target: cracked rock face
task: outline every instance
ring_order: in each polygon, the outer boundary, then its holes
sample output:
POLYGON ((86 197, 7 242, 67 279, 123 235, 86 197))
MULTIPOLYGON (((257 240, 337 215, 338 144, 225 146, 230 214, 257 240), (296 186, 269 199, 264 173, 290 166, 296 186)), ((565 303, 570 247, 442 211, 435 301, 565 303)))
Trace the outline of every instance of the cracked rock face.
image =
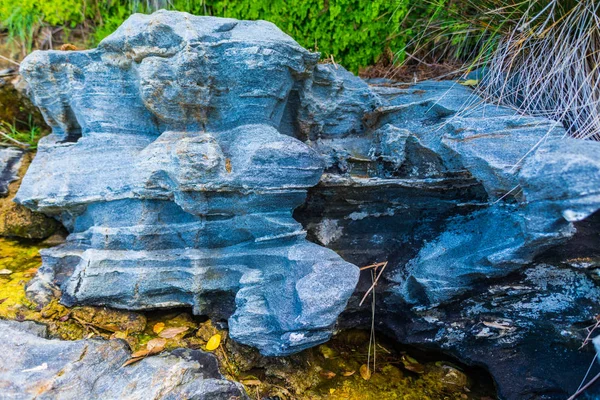
POLYGON ((130 358, 130 351, 125 341, 92 339, 73 341, 50 340, 45 338, 45 327, 29 322, 0 321, 0 340, 4 354, 0 361, 0 384, 3 398, 18 399, 71 399, 75 398, 134 399, 163 398, 210 399, 221 400, 248 399, 242 386, 227 380, 220 374, 216 358, 211 354, 197 350, 177 349, 167 354, 147 358, 134 364, 122 367, 123 363, 130 358))
POLYGON ((318 59, 270 23, 229 20, 164 11, 150 15, 134 15, 94 50, 70 52, 34 52, 23 62, 21 71, 54 133, 40 141, 38 153, 19 190, 16 200, 28 207, 59 218, 71 233, 66 244, 43 252, 44 265, 28 292, 42 303, 59 287, 65 304, 99 304, 128 309, 192 306, 195 313, 228 319, 232 338, 260 349, 265 355, 285 355, 327 341, 358 280, 358 269, 330 250, 307 241, 301 225, 292 218, 292 210, 305 201, 306 189, 318 183, 324 167, 319 155, 303 142, 277 131, 293 84, 309 75, 318 59))

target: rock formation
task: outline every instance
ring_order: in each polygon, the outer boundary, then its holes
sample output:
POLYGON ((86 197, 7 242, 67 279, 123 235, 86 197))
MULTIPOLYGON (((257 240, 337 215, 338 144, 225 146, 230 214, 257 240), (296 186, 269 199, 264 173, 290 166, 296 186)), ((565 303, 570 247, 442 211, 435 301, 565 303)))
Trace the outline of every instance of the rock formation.
MULTIPOLYGON (((552 121, 520 115, 509 109, 484 103, 468 89, 454 82, 426 82, 409 86, 386 82, 369 87, 381 103, 374 111, 347 117, 365 121, 364 128, 333 138, 322 133, 310 142, 329 163, 318 186, 310 189, 307 202, 294 214, 309 231, 309 238, 337 251, 344 259, 360 266, 385 261, 389 262, 378 285, 377 323, 381 330, 403 342, 443 350, 472 365, 485 365, 495 378, 502 398, 564 398, 575 391, 593 357, 590 347, 579 350, 587 333, 584 328, 598 312, 597 264, 592 260, 600 255, 598 238, 600 198, 600 143, 565 138, 563 128, 552 121)), ((320 81, 321 88, 335 87, 334 96, 325 95, 305 106, 314 109, 336 109, 325 102, 338 98, 339 102, 365 104, 363 92, 356 90, 357 80, 330 66, 317 66, 331 75, 329 81, 320 81)), ((370 323, 370 307, 357 307, 364 293, 371 285, 371 276, 366 274, 342 319, 345 327, 370 323)), ((297 138, 307 134, 298 128, 297 138)))
POLYGON ((86 398, 121 399, 175 398, 223 400, 248 399, 242 386, 225 379, 219 372, 216 358, 211 354, 197 350, 177 349, 168 354, 146 358, 134 364, 121 367, 129 359, 131 353, 125 341, 92 339, 73 341, 50 340, 45 338, 45 328, 32 322, 0 321, 0 340, 4 354, 0 361, 0 385, 3 398, 18 399, 63 399, 86 398))
POLYGON ((301 225, 292 218, 292 210, 305 201, 306 189, 318 183, 324 162, 307 144, 277 131, 292 85, 310 74, 318 57, 308 52, 270 23, 198 17, 176 12, 158 12, 151 16, 134 15, 94 50, 34 52, 22 62, 21 71, 53 134, 40 141, 38 153, 16 197, 23 205, 59 218, 71 233, 65 245, 43 252, 44 265, 29 291, 42 303, 58 284, 64 304, 99 304, 128 309, 192 306, 195 313, 228 319, 232 338, 260 349, 266 355, 290 354, 327 340, 358 279, 358 269, 328 249, 307 241, 301 225))
MULTIPOLYGON (((42 302, 59 286, 65 304, 97 304, 136 309, 191 305, 195 313, 228 319, 232 337, 272 355, 288 354, 326 340, 357 284, 358 266, 383 261, 388 263, 378 287, 378 327, 403 341, 445 350, 472 364, 485 365, 492 372, 505 398, 521 398, 541 394, 561 396, 577 384, 578 365, 568 374, 550 377, 539 368, 529 368, 523 381, 523 367, 535 352, 549 362, 592 359, 588 353, 577 353, 578 325, 592 317, 598 290, 588 270, 538 261, 551 249, 567 245, 600 207, 600 143, 568 139, 557 122, 521 115, 509 109, 485 103, 469 89, 454 82, 426 82, 410 86, 381 81, 366 83, 337 65, 316 64, 317 58, 269 23, 198 17, 172 12, 159 12, 149 16, 134 15, 94 50, 35 52, 22 62, 21 71, 54 134, 40 141, 39 151, 16 198, 24 205, 60 219, 71 233, 66 244, 43 252, 44 265, 29 288, 29 295, 42 302), (567 349, 559 354, 548 344, 530 344, 542 337, 567 349), (552 315, 557 331, 539 321, 552 315), (485 348, 504 353, 492 357, 485 348)), ((364 324, 371 312, 357 303, 372 282, 366 273, 341 320, 343 325, 364 324)))

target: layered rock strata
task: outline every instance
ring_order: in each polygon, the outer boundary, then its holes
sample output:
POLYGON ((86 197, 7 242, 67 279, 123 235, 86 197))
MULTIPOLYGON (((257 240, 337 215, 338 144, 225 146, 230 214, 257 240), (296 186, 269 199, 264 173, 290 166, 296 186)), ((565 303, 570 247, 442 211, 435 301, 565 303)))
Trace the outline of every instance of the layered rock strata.
POLYGON ((150 16, 134 15, 94 50, 34 52, 22 62, 21 72, 53 133, 40 141, 38 153, 17 195, 17 200, 30 208, 59 218, 71 233, 66 244, 43 252, 44 264, 28 291, 42 304, 59 286, 64 304, 100 304, 118 308, 137 309, 192 306, 195 313, 219 319, 228 318, 232 337, 271 356, 292 353, 327 340, 357 281, 359 270, 330 250, 307 241, 301 225, 292 218, 292 210, 305 201, 306 189, 318 183, 323 170, 323 160, 309 146, 277 131, 292 85, 308 76, 318 60, 272 24, 195 16, 174 12, 158 12, 150 16))

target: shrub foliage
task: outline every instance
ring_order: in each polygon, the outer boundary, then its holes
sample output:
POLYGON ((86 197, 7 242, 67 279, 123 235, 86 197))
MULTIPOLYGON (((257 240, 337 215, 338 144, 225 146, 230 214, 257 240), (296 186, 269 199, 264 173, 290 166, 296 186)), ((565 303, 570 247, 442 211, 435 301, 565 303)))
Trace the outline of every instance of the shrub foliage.
POLYGON ((18 42, 25 53, 31 50, 35 34, 43 26, 64 26, 68 31, 85 22, 93 29, 91 46, 112 32, 133 12, 150 12, 158 8, 165 8, 188 12, 198 15, 209 15, 242 19, 264 19, 274 23, 305 47, 322 52, 323 58, 333 57, 335 61, 354 71, 360 67, 375 63, 384 52, 404 46, 411 32, 401 27, 409 11, 410 0, 255 0, 145 0, 0 0, 0 22, 9 33, 10 37, 18 42))

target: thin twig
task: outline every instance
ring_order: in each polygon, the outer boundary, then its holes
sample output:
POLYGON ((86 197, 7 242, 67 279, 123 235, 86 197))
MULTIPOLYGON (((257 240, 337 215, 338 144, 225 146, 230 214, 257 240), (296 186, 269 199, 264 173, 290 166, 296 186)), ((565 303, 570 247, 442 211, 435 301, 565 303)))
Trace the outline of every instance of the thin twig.
POLYGON ((590 380, 587 384, 580 389, 570 397, 566 400, 573 400, 581 394, 590 387, 599 379, 600 379, 600 373, 598 373, 595 377, 590 380))
POLYGON ((388 262, 379 262, 381 263, 377 263, 365 266, 360 268, 360 271, 366 270, 368 269, 377 268, 381 266, 382 266, 388 262))
POLYGON ((358 306, 362 306, 362 305, 368 296, 375 287, 377 285, 378 281, 386 267, 388 263, 388 261, 384 262, 382 267, 370 288, 367 291, 358 306))
POLYGON ((7 57, 0 55, 0 59, 2 59, 9 62, 14 64, 18 66, 20 66, 20 63, 13 60, 7 57))
POLYGON ((10 141, 11 141, 21 147, 25 148, 29 148, 30 146, 29 144, 23 143, 13 138, 4 132, 0 131, 0 136, 1 136, 10 141))

